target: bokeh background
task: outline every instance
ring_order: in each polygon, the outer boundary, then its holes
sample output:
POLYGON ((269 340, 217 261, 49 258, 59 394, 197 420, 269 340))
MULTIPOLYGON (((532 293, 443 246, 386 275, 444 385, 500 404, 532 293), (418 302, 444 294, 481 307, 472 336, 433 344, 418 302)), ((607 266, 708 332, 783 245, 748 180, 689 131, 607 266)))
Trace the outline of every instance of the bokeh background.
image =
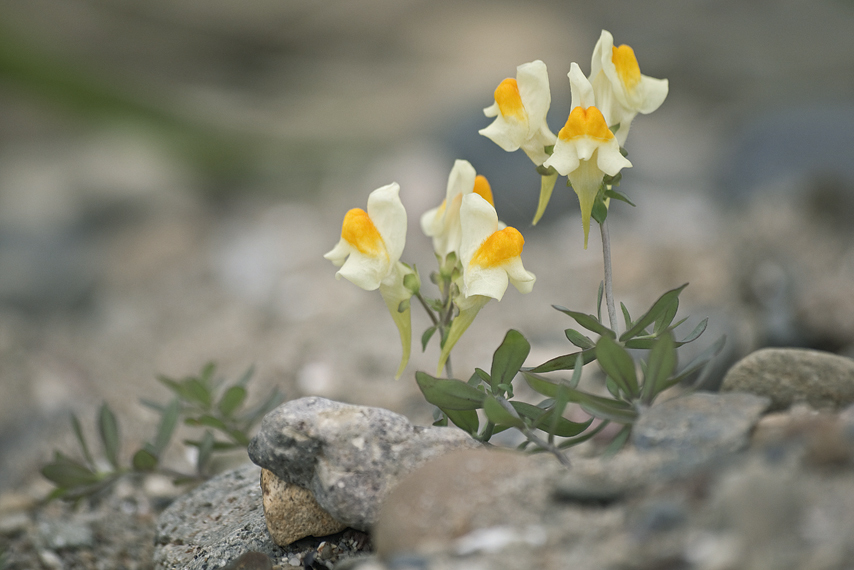
MULTIPOLYGON (((706 344, 722 333, 729 337, 718 374, 735 358, 764 345, 806 346, 850 354, 854 331, 854 3, 849 0, 661 0, 637 1, 267 0, 4 0, 0 13, 0 489, 30 484, 54 447, 70 448, 69 411, 75 411, 88 426, 103 400, 119 412, 127 450, 147 439, 157 418, 138 398, 168 399, 155 374, 190 375, 212 360, 231 378, 255 363, 255 395, 276 384, 291 398, 312 394, 391 408, 425 424, 431 413, 414 386, 413 370, 433 370, 437 347, 415 355, 405 377, 394 383, 400 344, 379 296, 333 278, 334 268, 320 256, 335 244, 345 210, 363 206, 371 189, 397 180, 411 219, 406 258, 429 273, 433 256, 416 223, 421 212, 440 203, 454 158, 465 158, 490 179, 500 216, 526 235, 525 264, 539 279, 528 297, 510 290, 500 305, 491 302, 455 350, 455 368, 465 375, 475 366, 485 367, 508 326, 522 330, 533 343, 532 364, 569 350, 561 335, 569 320, 548 307, 553 303, 593 312, 602 258, 595 231, 585 252, 575 198, 560 182, 545 221, 532 229, 539 179, 524 154, 508 154, 477 134, 496 85, 522 63, 541 58, 549 67, 553 103, 548 122, 556 133, 570 109, 567 71, 574 60, 588 73, 592 49, 603 27, 634 48, 644 74, 670 79, 670 96, 657 113, 636 118, 627 146, 634 167, 624 173, 622 189, 639 207, 618 206, 611 215, 617 297, 637 314, 666 289, 688 282, 682 313, 712 318, 706 344)), ((414 316, 415 339, 427 325, 426 316, 414 316)))

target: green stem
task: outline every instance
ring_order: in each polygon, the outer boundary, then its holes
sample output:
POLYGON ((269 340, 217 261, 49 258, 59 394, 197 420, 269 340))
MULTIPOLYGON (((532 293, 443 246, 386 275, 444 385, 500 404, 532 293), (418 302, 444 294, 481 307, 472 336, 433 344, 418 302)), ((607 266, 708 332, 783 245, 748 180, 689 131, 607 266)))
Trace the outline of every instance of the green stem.
POLYGON ((607 224, 607 218, 600 223, 600 227, 603 249, 604 271, 604 291, 610 324, 610 328, 619 336, 618 323, 614 300, 612 283, 613 281, 611 259, 610 239, 607 224))

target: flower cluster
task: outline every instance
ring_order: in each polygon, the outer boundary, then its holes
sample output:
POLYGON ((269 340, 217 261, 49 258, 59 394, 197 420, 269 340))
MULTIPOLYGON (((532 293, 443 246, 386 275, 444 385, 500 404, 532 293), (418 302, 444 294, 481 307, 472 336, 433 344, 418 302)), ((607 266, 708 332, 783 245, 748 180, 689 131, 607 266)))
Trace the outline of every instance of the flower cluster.
POLYGON ((339 242, 325 257, 339 267, 336 277, 346 279, 366 290, 379 290, 400 333, 403 354, 397 376, 401 375, 409 359, 411 342, 411 296, 417 296, 435 324, 422 339, 424 345, 436 330, 440 330, 442 351, 438 369, 445 365, 451 349, 483 306, 491 299, 501 300, 510 282, 521 292, 530 292, 536 277, 523 268, 521 257, 524 239, 519 231, 498 221, 490 186, 485 177, 476 174, 474 167, 466 160, 457 160, 450 174, 445 199, 440 206, 425 213, 421 219, 422 230, 432 239, 440 270, 431 277, 440 287, 442 299, 425 299, 421 294, 421 281, 415 268, 399 261, 405 246, 407 215, 399 196, 400 188, 396 182, 375 190, 368 197, 367 212, 356 207, 345 215, 339 242))
POLYGON ((487 117, 497 117, 492 124, 479 132, 506 150, 514 151, 521 147, 539 168, 543 178, 540 202, 534 221, 538 221, 546 208, 558 174, 566 176, 579 200, 584 231, 584 245, 586 249, 591 215, 597 198, 607 198, 604 192, 621 170, 632 166, 622 152, 632 121, 638 113, 647 114, 657 109, 668 95, 667 79, 655 79, 641 74, 633 49, 627 45, 615 46, 612 34, 603 30, 593 52, 590 77, 585 77, 578 65, 572 62, 568 75, 571 89, 571 112, 556 138, 545 123, 550 100, 548 78, 545 64, 540 60, 517 67, 517 77, 505 79, 494 92, 495 104, 483 110, 487 117))

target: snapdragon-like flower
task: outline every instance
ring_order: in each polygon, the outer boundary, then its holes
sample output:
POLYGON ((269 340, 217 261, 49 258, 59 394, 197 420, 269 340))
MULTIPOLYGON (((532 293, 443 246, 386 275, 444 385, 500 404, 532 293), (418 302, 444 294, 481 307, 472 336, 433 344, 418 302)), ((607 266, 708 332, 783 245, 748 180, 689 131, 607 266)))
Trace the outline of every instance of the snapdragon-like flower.
POLYGON ((445 199, 440 206, 424 213, 421 218, 421 226, 425 235, 432 238, 435 252, 443 259, 451 252, 459 252, 461 236, 460 209, 464 195, 474 192, 482 197, 494 206, 494 202, 490 185, 484 176, 476 174, 474 167, 466 160, 456 160, 449 176, 445 199))
POLYGON ((521 260, 524 238, 518 230, 512 227, 501 227, 494 207, 479 195, 472 193, 463 197, 460 213, 462 232, 460 255, 463 270, 459 285, 461 294, 456 303, 461 312, 453 321, 441 353, 437 374, 441 371, 452 348, 474 319, 481 308, 491 299, 501 300, 509 284, 513 284, 521 293, 531 292, 536 279, 535 275, 525 270, 521 260))
POLYGON ((478 132, 497 144, 503 149, 511 152, 521 148, 537 166, 542 165, 548 156, 544 148, 555 143, 555 135, 549 130, 546 119, 551 99, 546 65, 539 60, 518 66, 516 79, 508 78, 501 82, 494 92, 494 104, 483 110, 486 117, 496 117, 494 122, 478 132))
POLYGON ((654 111, 662 104, 668 93, 669 85, 667 79, 655 79, 641 74, 639 65, 632 48, 627 45, 614 46, 613 36, 607 31, 603 30, 593 52, 590 79, 595 94, 597 106, 601 111, 608 125, 612 127, 619 125, 615 135, 620 145, 624 145, 632 121, 637 113, 648 114, 654 111))
POLYGON ((568 76, 570 81, 572 101, 572 109, 565 125, 559 132, 552 156, 543 165, 553 167, 559 174, 568 176, 569 182, 579 198, 584 232, 584 247, 587 247, 590 221, 593 205, 605 175, 614 176, 623 168, 632 167, 631 163, 620 152, 620 145, 608 125, 602 113, 595 105, 593 88, 576 63, 572 63, 568 76))
POLYGON ((396 182, 372 191, 368 199, 367 211, 355 207, 346 213, 342 226, 341 238, 336 246, 323 256, 339 268, 335 278, 344 278, 366 290, 379 290, 400 333, 403 355, 396 377, 400 376, 408 362, 411 344, 411 320, 408 302, 413 293, 404 285, 404 277, 414 271, 399 261, 404 248, 407 228, 407 218, 405 209, 399 197, 400 187, 396 182))

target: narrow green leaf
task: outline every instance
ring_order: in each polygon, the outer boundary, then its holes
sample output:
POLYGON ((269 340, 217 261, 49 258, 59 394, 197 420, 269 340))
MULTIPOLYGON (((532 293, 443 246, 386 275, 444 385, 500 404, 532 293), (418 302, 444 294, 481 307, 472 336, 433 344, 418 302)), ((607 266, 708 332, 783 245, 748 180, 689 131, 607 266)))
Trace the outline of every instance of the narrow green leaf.
POLYGON ((197 380, 205 387, 209 389, 212 387, 212 382, 216 369, 216 364, 213 362, 207 362, 203 368, 197 380))
POLYGON ((616 333, 604 325, 594 316, 570 310, 560 306, 553 305, 553 308, 573 318, 581 326, 602 336, 616 337, 616 333))
POLYGON ((473 410, 443 410, 449 419, 451 421, 457 426, 470 434, 477 434, 479 427, 479 420, 477 412, 473 410))
POLYGON ((426 351, 426 347, 429 341, 435 332, 436 332, 437 328, 436 326, 432 326, 427 329, 423 332, 421 339, 422 348, 422 352, 426 351))
POLYGON ((254 374, 255 370, 255 364, 251 364, 238 381, 237 385, 245 388, 250 380, 254 374))
POLYGON ((572 328, 569 328, 564 331, 567 338, 572 344, 582 349, 589 349, 595 347, 595 343, 593 340, 572 328))
POLYGON ((285 399, 285 395, 279 391, 278 387, 274 387, 269 395, 257 403, 254 407, 240 415, 238 420, 244 427, 247 431, 258 421, 270 411, 280 405, 285 399))
POLYGON ((484 393, 466 383, 459 380, 436 378, 419 371, 416 375, 416 381, 427 401, 444 410, 473 410, 481 408, 485 397, 484 393))
POLYGON ((608 391, 615 399, 624 399, 626 396, 626 394, 622 392, 618 384, 611 378, 606 376, 605 384, 608 391))
POLYGON ((87 485, 91 485, 99 481, 98 475, 84 465, 75 462, 67 461, 49 463, 41 469, 42 475, 49 480, 60 487, 67 488, 72 488, 87 485))
MULTIPOLYGON (((245 446, 233 442, 229 442, 215 441, 213 445, 213 451, 229 451, 239 449, 245 446)), ((201 446, 203 442, 200 440, 183 440, 182 442, 184 445, 197 448, 201 446)))
POLYGON ((674 298, 678 298, 678 296, 688 284, 686 283, 679 287, 671 290, 662 295, 643 316, 638 319, 631 328, 621 335, 620 341, 624 341, 633 338, 643 331, 646 327, 655 321, 658 317, 668 306, 674 298))
POLYGON ((246 434, 240 430, 230 430, 226 433, 233 439, 242 447, 248 447, 250 440, 246 434))
POLYGON ((588 432, 574 438, 563 441, 557 446, 561 449, 563 449, 574 446, 589 440, 599 433, 612 422, 609 420, 601 420, 597 426, 588 432))
POLYGON ((119 466, 120 439, 118 423, 115 416, 105 402, 101 407, 99 413, 99 432, 105 455, 108 460, 113 467, 118 470, 119 466))
POLYGON ((150 452, 149 450, 144 449, 140 449, 133 455, 132 462, 133 468, 137 471, 152 471, 157 467, 158 461, 158 457, 150 452))
POLYGON ((201 443, 198 448, 197 468, 197 472, 201 474, 203 473, 211 457, 214 447, 215 440, 213 434, 208 430, 206 430, 202 438, 201 443))
POLYGON ((591 217, 599 223, 600 225, 605 222, 608 214, 608 208, 605 204, 602 198, 601 192, 594 201, 591 213, 591 217))
MULTIPOLYGON (((520 419, 518 414, 514 408, 507 409, 495 396, 488 395, 484 401, 484 411, 488 419, 498 425, 507 425, 513 427, 520 428, 524 427, 524 422, 520 419)), ((506 401, 502 397, 501 401, 506 401)))
POLYGON ((239 385, 235 385, 230 387, 224 392, 217 405, 217 406, 224 417, 230 417, 243 403, 247 395, 247 390, 243 387, 239 385))
POLYGON ((642 394, 642 401, 649 406, 658 394, 657 388, 662 388, 675 369, 677 362, 677 354, 671 333, 667 332, 657 339, 650 352, 645 373, 642 394))
POLYGON ((588 413, 598 418, 615 422, 615 423, 626 424, 633 423, 637 417, 637 413, 632 410, 610 405, 611 400, 607 403, 597 400, 586 400, 579 403, 580 407, 588 413))
POLYGON ((491 385, 494 392, 498 390, 500 385, 510 385, 530 352, 530 344, 520 332, 510 329, 506 334, 501 344, 494 353, 492 361, 491 374, 491 385))
POLYGON ((71 417, 72 425, 86 463, 91 469, 95 470, 95 464, 82 431, 81 425, 76 415, 72 412, 71 417))
POLYGON ((184 385, 172 379, 165 376, 160 375, 155 378, 167 387, 180 398, 185 401, 193 401, 193 397, 184 385))
POLYGON ((603 336, 599 340, 596 347, 596 356, 599 364, 608 376, 616 382, 620 389, 631 398, 638 398, 639 390, 634 361, 628 352, 610 337, 603 336))
POLYGON ((556 357, 544 363, 529 369, 525 369, 525 371, 536 373, 542 373, 563 370, 570 370, 574 369, 577 360, 580 358, 585 364, 595 360, 595 349, 589 349, 583 351, 556 357))
POLYGON ((718 355, 725 345, 726 337, 722 336, 713 344, 702 352, 689 363, 685 367, 678 375, 668 380, 659 390, 658 386, 655 393, 659 393, 668 388, 673 386, 686 379, 695 373, 706 367, 714 357, 718 355))
POLYGON ((679 344, 686 344, 692 342, 701 336, 706 329, 708 324, 708 318, 704 318, 679 344))
POLYGON ((175 397, 164 410, 161 418, 152 448, 152 452, 155 456, 159 456, 168 445, 177 423, 180 410, 180 401, 175 397))
POLYGON ((531 225, 537 225, 543 214, 550 200, 558 175, 551 167, 544 171, 538 170, 542 176, 541 181, 541 186, 537 209, 531 225))
POLYGON ((613 457, 619 450, 623 448, 631 433, 632 425, 627 423, 616 435, 603 452, 603 457, 606 458, 613 457))
POLYGON ((475 374, 477 374, 480 379, 488 385, 491 385, 492 381, 491 376, 484 370, 480 368, 475 368, 475 374))
POLYGON ((486 385, 491 385, 491 380, 489 374, 480 368, 476 368, 474 372, 470 378, 467 383, 468 384, 473 387, 478 388, 482 383, 486 383, 486 385))
POLYGON ((141 404, 161 414, 166 410, 166 406, 148 399, 143 398, 139 399, 141 404))
POLYGON ((628 331, 632 325, 631 317, 627 308, 623 302, 619 302, 624 319, 626 328, 628 331))
POLYGON ((597 319, 600 323, 602 320, 602 316, 601 311, 602 307, 602 303, 604 292, 604 280, 600 282, 597 294, 597 319))
POLYGON ((585 422, 573 422, 562 417, 562 413, 557 413, 555 408, 544 410, 538 407, 524 402, 512 401, 510 404, 516 411, 521 416, 529 419, 532 426, 543 431, 549 431, 553 427, 555 436, 562 437, 571 437, 577 435, 588 428, 593 419, 585 422))

